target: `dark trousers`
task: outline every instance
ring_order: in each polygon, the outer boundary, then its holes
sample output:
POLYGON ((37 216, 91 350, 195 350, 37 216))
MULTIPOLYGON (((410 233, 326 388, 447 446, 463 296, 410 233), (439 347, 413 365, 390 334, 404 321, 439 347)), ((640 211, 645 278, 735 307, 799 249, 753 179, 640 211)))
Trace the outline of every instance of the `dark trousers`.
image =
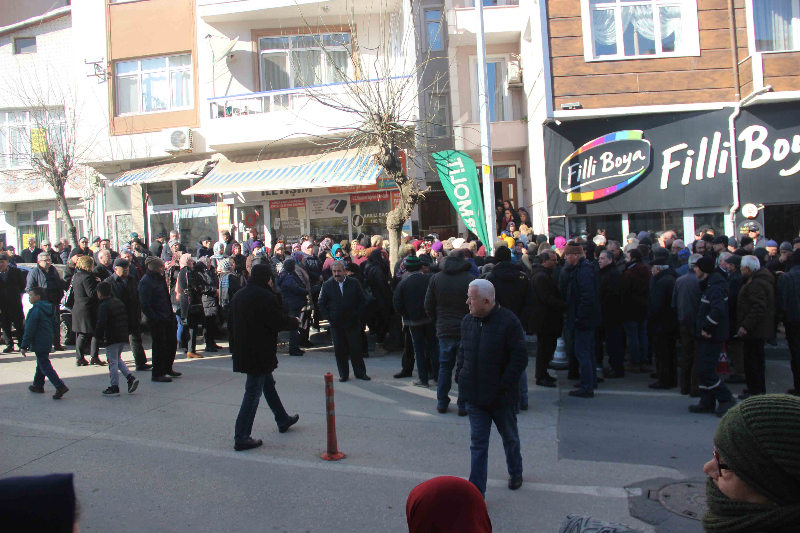
POLYGON ((605 343, 609 361, 609 367, 617 373, 624 374, 624 357, 623 344, 624 332, 621 324, 605 326, 596 329, 595 340, 595 346, 596 366, 603 369, 603 343, 605 343))
POLYGON ((469 480, 481 493, 485 495, 488 472, 488 451, 492 425, 494 423, 502 439, 506 457, 508 474, 512 477, 518 477, 522 475, 522 462, 519 433, 518 433, 516 405, 504 406, 499 409, 491 409, 467 403, 466 408, 469 417, 471 433, 471 468, 469 480))
POLYGON ((5 311, 0 314, 0 326, 2 329, 4 341, 7 346, 13 346, 13 339, 16 338, 18 344, 21 344, 24 333, 24 316, 21 307, 19 310, 5 311))
POLYGON ((49 379, 52 385, 57 388, 64 384, 52 366, 48 352, 36 353, 37 366, 34 377, 33 384, 36 387, 43 387, 45 383, 45 376, 49 379))
POLYGON ((50 302, 53 307, 56 322, 56 326, 54 329, 54 335, 53 344, 56 348, 61 346, 61 318, 60 301, 56 301, 54 302, 50 302))
POLYGON ((386 336, 389 330, 391 315, 390 310, 382 307, 380 307, 374 318, 375 334, 377 343, 381 344, 385 342, 386 336))
POLYGON ((205 343, 207 348, 212 347, 217 345, 215 341, 218 335, 217 320, 217 315, 213 315, 211 316, 204 316, 203 324, 204 338, 205 343))
POLYGON ((147 364, 147 358, 143 346, 141 332, 138 330, 129 334, 129 340, 136 367, 139 368, 146 364, 147 364))
POLYGON ((588 329, 576 329, 572 330, 575 346, 575 356, 578 362, 580 374, 580 388, 581 392, 592 392, 597 385, 597 369, 594 346, 595 338, 595 328, 588 329))
POLYGON ((92 358, 98 357, 99 353, 99 342, 89 333, 76 333, 76 359, 79 360, 85 358, 87 354, 92 358))
MULTIPOLYGON (((437 385, 437 408, 446 409, 450 402, 449 393, 451 389, 453 373, 456 363, 457 355, 461 342, 461 337, 439 337, 439 371, 437 385)), ((465 403, 458 397, 457 402, 459 410, 465 408, 465 403)))
POLYGON ((241 443, 251 436, 252 428, 260 400, 261 393, 263 394, 274 416, 279 428, 287 424, 289 417, 283 406, 276 389, 272 373, 258 375, 254 374, 247 374, 243 399, 235 426, 235 443, 241 443))
POLYGON ((784 325, 791 356, 791 368, 793 375, 793 385, 794 390, 800 390, 800 322, 790 322, 786 321, 784 325))
POLYGON ((663 386, 668 386, 673 387, 678 385, 678 367, 676 347, 676 337, 670 333, 655 333, 652 337, 654 356, 656 360, 656 370, 658 377, 658 382, 663 386))
MULTIPOLYGON (((300 343, 300 333, 299 329, 293 329, 289 331, 289 354, 299 354, 300 352, 299 341, 300 343)), ((297 308, 295 309, 290 309, 287 313, 291 316, 300 319, 302 312, 302 308, 297 308)))
POLYGON ((719 377, 716 373, 716 369, 718 364, 722 346, 722 342, 711 342, 700 339, 699 346, 698 373, 700 398, 700 405, 708 407, 714 407, 715 402, 724 403, 733 400, 733 396, 727 386, 719 377))
POLYGON ((416 360, 419 378, 424 383, 428 383, 429 379, 428 367, 431 366, 434 380, 438 380, 439 358, 439 347, 434 324, 430 323, 427 324, 409 327, 416 360))
POLYGON ((729 339, 726 343, 726 349, 731 371, 731 375, 741 378, 745 376, 745 367, 744 344, 741 338, 729 339))
POLYGON ((558 336, 556 335, 543 332, 537 333, 537 349, 535 371, 535 379, 538 380, 546 379, 548 375, 548 367, 554 355, 557 344, 558 336))
POLYGON ((765 373, 765 366, 764 343, 763 339, 743 340, 744 350, 744 368, 747 387, 751 394, 766 394, 765 373))
POLYGON ((410 326, 404 326, 403 331, 404 345, 403 354, 401 358, 401 365, 403 373, 412 374, 416 360, 412 337, 411 338, 410 326))
MULTIPOLYGON (((203 317, 195 314, 189 314, 185 323, 182 327, 181 336, 181 346, 185 353, 189 352, 196 353, 196 348, 197 338, 200 333, 202 325, 203 317)), ((181 320, 179 316, 178 320, 181 320)))
POLYGON ((152 370, 152 376, 164 376, 171 371, 174 361, 177 348, 176 326, 173 320, 167 320, 163 321, 148 321, 152 339, 152 353, 151 358, 153 367, 152 370))
POLYGON ((349 328, 335 327, 330 328, 331 333, 334 346, 334 351, 340 378, 349 378, 349 370, 348 357, 352 364, 353 372, 357 378, 366 375, 366 368, 363 360, 361 344, 361 335, 358 327, 354 326, 349 328))
POLYGON ((681 354, 680 365, 681 369, 680 384, 681 393, 684 394, 696 393, 699 389, 698 365, 699 351, 699 341, 695 336, 695 325, 680 324, 680 330, 681 354))

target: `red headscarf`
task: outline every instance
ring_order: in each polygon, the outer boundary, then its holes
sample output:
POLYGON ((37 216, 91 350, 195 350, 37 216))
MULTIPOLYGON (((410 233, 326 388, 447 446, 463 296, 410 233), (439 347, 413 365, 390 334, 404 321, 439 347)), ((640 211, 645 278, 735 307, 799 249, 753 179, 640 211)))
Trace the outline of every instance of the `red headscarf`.
POLYGON ((450 532, 469 533, 491 533, 492 527, 485 502, 480 492, 472 483, 460 478, 448 476, 440 476, 420 484, 411 491, 407 500, 406 511, 409 533, 446 533, 450 532))

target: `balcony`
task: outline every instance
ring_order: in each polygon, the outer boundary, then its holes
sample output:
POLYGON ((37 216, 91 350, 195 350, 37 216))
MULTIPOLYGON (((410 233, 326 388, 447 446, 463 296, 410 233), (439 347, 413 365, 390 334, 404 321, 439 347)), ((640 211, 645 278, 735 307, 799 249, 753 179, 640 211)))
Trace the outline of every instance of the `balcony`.
MULTIPOLYGON (((518 0, 505 0, 502 5, 483 7, 485 40, 487 44, 512 43, 518 43, 527 21, 527 15, 523 16, 518 0)), ((458 46, 473 45, 477 43, 478 22, 476 12, 471 0, 453 0, 454 8, 447 13, 448 31, 451 45, 458 46)))
POLYGON ((383 0, 377 4, 373 1, 331 0, 197 0, 197 6, 200 17, 209 23, 239 21, 248 21, 260 19, 267 19, 276 20, 288 18, 307 17, 315 18, 320 16, 341 18, 350 15, 359 15, 368 13, 400 11, 401 5, 401 0, 383 0))
MULTIPOLYGON (((528 149, 528 124, 518 120, 516 121, 494 122, 490 124, 492 152, 508 152, 528 149)), ((455 144, 455 149, 469 153, 480 152, 481 143, 480 124, 474 123, 467 123, 454 126, 455 144)))

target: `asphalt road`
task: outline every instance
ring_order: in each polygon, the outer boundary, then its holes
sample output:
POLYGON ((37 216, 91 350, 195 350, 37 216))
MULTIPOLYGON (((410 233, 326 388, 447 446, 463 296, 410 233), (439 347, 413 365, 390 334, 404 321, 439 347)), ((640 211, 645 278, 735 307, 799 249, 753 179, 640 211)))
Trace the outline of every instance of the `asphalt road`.
MULTIPOLYGON (((71 389, 62 401, 51 400, 52 385, 46 384, 47 396, 27 392, 35 366, 34 357, 0 356, 0 475, 4 477, 73 471, 82 512, 81 531, 223 531, 246 530, 298 532, 406 531, 405 504, 408 493, 417 483, 438 475, 469 476, 469 425, 466 418, 435 413, 435 391, 411 387, 410 379, 394 380, 391 375, 400 369, 399 354, 366 360, 372 381, 335 382, 338 443, 347 458, 332 464, 318 458, 326 446, 323 374, 336 371, 330 348, 320 347, 299 358, 282 355, 274 378, 287 411, 300 414, 300 422, 286 434, 279 434, 267 405, 262 401, 252 435, 265 441, 261 448, 243 453, 233 452, 233 427, 243 392, 244 376, 232 373, 229 355, 175 363, 184 376, 169 384, 152 383, 145 373, 137 393, 109 399, 99 393, 109 383, 106 368, 75 368, 71 352, 53 356, 54 366, 71 389)), ((489 461, 489 487, 486 499, 495 532, 556 532, 568 513, 625 523, 648 532, 700 531, 698 522, 676 516, 655 526, 631 517, 631 496, 645 480, 702 478, 701 467, 710 455, 717 417, 688 414, 689 399, 673 391, 651 391, 644 375, 604 383, 592 401, 566 396, 573 384, 559 371, 559 389, 544 389, 531 384, 530 410, 519 415, 525 485, 517 492, 508 491, 504 455, 499 435, 493 431, 489 461)), ((769 391, 785 391, 791 378, 786 350, 768 350, 769 391)))

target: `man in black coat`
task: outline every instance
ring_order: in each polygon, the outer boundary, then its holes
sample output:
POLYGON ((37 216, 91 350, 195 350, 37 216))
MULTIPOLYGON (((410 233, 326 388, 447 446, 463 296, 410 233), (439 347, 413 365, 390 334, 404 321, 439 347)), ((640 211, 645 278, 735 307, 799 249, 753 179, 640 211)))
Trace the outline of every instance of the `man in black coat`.
POLYGON ((790 260, 791 268, 778 278, 778 287, 776 301, 780 319, 784 324, 788 344, 791 356, 791 368, 793 375, 793 388, 788 390, 788 394, 800 396, 800 249, 792 252, 790 260))
MULTIPOLYGON (((40 287, 46 290, 46 301, 52 305, 54 311, 56 323, 60 326, 60 320, 61 316, 60 305, 64 293, 62 280, 57 268, 51 264, 52 256, 49 252, 42 252, 37 261, 37 266, 29 271, 26 282, 25 292, 29 292, 33 287, 40 287)), ((60 327, 56 327, 54 333, 53 351, 63 351, 64 347, 61 344, 60 333, 60 327)))
POLYGON ((164 275, 164 263, 158 257, 149 257, 147 261, 147 272, 138 285, 139 299, 143 312, 146 316, 152 339, 152 371, 151 380, 157 382, 172 382, 171 376, 178 377, 182 374, 172 369, 177 347, 177 324, 173 313, 171 300, 164 275))
POLYGON ((555 387, 556 378, 550 375, 547 369, 557 346, 557 340, 561 336, 563 325, 563 315, 567 307, 553 276, 553 272, 557 265, 557 254, 551 250, 545 250, 539 256, 539 264, 533 267, 531 275, 531 285, 533 290, 532 311, 528 326, 528 332, 537 334, 537 348, 535 378, 537 386, 555 387))
POLYGON ((113 262, 111 252, 110 250, 102 249, 95 254, 96 265, 93 270, 93 272, 98 280, 98 282, 104 281, 114 273, 113 268, 113 262))
POLYGON ((468 289, 468 302, 470 314, 464 317, 461 328, 462 338, 458 353, 455 379, 459 386, 459 400, 464 402, 469 416, 471 432, 471 470, 469 480, 485 495, 488 470, 488 451, 493 421, 503 441, 510 479, 508 485, 511 490, 517 490, 522 484, 522 461, 517 423, 517 404, 519 400, 519 380, 528 363, 523 328, 514 313, 496 303, 494 287, 490 281, 478 279, 471 282, 468 289))
POLYGON ((232 353, 233 371, 247 374, 245 391, 235 427, 235 451, 241 451, 258 447, 263 441, 250 437, 261 394, 263 394, 274 415, 280 433, 284 433, 299 420, 299 415, 289 416, 282 404, 276 389, 272 372, 278 367, 277 351, 278 332, 299 328, 299 321, 286 313, 275 291, 271 268, 267 265, 254 265, 245 287, 236 293, 231 304, 228 325, 230 336, 236 338, 232 353))
POLYGON ((22 257, 16 254, 14 246, 7 246, 6 249, 7 253, 9 256, 9 261, 14 265, 18 264, 23 263, 22 257))
POLYGON ((159 232, 154 235, 154 240, 150 246, 149 251, 152 256, 157 257, 161 257, 164 246, 166 240, 166 236, 163 232, 159 232))
POLYGON ((50 241, 45 239, 42 243, 42 251, 50 256, 52 264, 62 264, 61 256, 59 251, 53 249, 50 241))
POLYGON ((361 346, 361 320, 363 316, 366 303, 365 295, 358 281, 346 275, 343 261, 336 261, 331 266, 332 277, 323 284, 318 301, 318 306, 323 316, 328 319, 339 373, 339 381, 344 382, 349 379, 348 354, 351 361, 355 378, 367 381, 371 379, 366 373, 361 346))
POLYGON ((36 263, 38 259, 38 256, 43 250, 36 246, 36 241, 34 237, 29 237, 27 240, 28 247, 22 250, 21 256, 23 263, 36 263))
POLYGON ((726 342, 726 349, 731 368, 731 374, 726 382, 730 384, 746 384, 745 373, 744 340, 736 336, 736 320, 738 305, 738 296, 744 280, 740 268, 742 256, 723 251, 718 258, 718 269, 725 272, 725 278, 728 284, 729 324, 729 336, 726 342))
POLYGON ((119 299, 125 306, 128 320, 127 321, 128 335, 132 353, 135 361, 136 370, 143 371, 151 369, 151 365, 147 364, 147 359, 142 343, 140 322, 142 314, 137 281, 130 273, 130 262, 122 257, 116 259, 113 266, 114 272, 107 280, 110 284, 115 298, 119 299))
POLYGON ((651 272, 652 276, 650 280, 647 322, 657 368, 658 381, 648 386, 654 389, 669 389, 678 385, 677 372, 677 357, 676 346, 678 327, 677 312, 672 306, 672 297, 676 281, 671 272, 668 259, 663 257, 654 260, 651 264, 651 272))
MULTIPOLYGON (((407 274, 399 283, 393 294, 393 302, 395 311, 401 315, 404 327, 408 327, 410 334, 418 370, 419 379, 412 381, 412 385, 427 388, 429 384, 428 364, 431 364, 434 382, 438 381, 439 357, 438 342, 436 336, 435 326, 427 315, 424 308, 424 300, 431 277, 431 273, 422 273, 423 264, 417 256, 408 256, 405 263, 407 274)), ((413 364, 406 370, 410 374, 413 369, 413 364)))
POLYGON ((24 316, 21 298, 26 286, 25 276, 21 270, 9 264, 9 254, 0 251, 0 325, 6 345, 3 353, 10 353, 14 351, 14 343, 13 338, 17 337, 17 342, 21 344, 24 333, 24 316))
POLYGON ((598 259, 600 283, 600 297, 602 316, 602 324, 596 331, 595 349, 597 366, 603 369, 603 341, 605 341, 609 362, 609 369, 603 371, 604 377, 613 378, 623 378, 625 374, 624 367, 624 353, 622 319, 623 294, 622 289, 622 276, 616 263, 613 251, 609 250, 603 250, 598 259))

